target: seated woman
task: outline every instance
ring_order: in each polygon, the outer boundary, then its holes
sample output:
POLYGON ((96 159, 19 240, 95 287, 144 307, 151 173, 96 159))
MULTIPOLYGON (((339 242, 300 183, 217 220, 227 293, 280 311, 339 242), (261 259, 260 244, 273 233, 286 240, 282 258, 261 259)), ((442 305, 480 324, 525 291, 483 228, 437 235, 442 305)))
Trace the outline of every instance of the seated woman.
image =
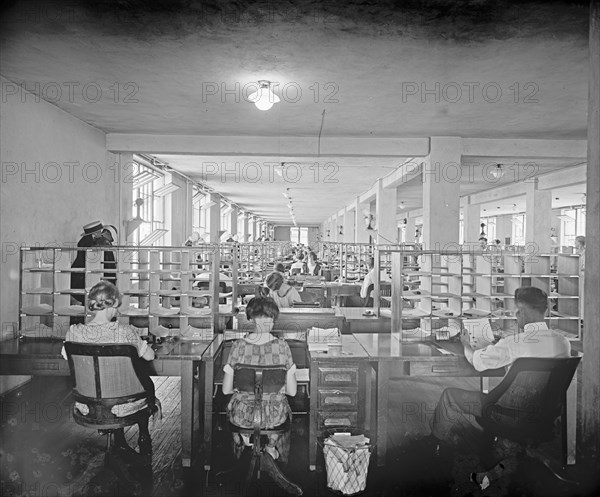
MULTIPOLYGON (((227 417, 232 424, 244 428, 253 428, 254 394, 245 392, 238 392, 233 389, 234 366, 238 364, 257 365, 283 365, 287 368, 286 385, 280 392, 264 394, 262 402, 262 428, 273 428, 282 424, 291 416, 291 411, 286 395, 295 396, 297 388, 295 372, 296 370, 291 351, 286 341, 275 337, 271 332, 275 320, 279 314, 279 310, 272 298, 256 297, 249 302, 246 311, 246 315, 255 327, 245 338, 235 341, 229 354, 228 363, 224 366, 223 393, 233 395, 227 407, 227 417)), ((279 435, 271 435, 266 450, 276 460, 280 454, 285 463, 289 452, 289 433, 280 439, 279 435)), ((243 447, 249 444, 249 439, 244 437, 243 444, 238 434, 234 434, 234 442, 237 449, 236 454, 238 458, 243 447)))
POLYGON ((265 284, 269 291, 269 295, 275 302, 279 308, 288 308, 292 307, 293 302, 301 302, 301 297, 296 289, 285 282, 282 274, 278 272, 272 272, 267 277, 265 284))
MULTIPOLYGON (((95 314, 93 318, 88 324, 81 324, 71 325, 65 337, 65 342, 104 344, 131 344, 136 347, 139 357, 148 361, 153 360, 155 356, 154 351, 146 342, 141 339, 131 326, 120 324, 112 319, 116 317, 121 301, 121 296, 116 286, 109 282, 103 280, 92 287, 88 295, 87 308, 95 314)), ((130 403, 113 406, 113 414, 123 418, 147 407, 147 399, 141 399, 130 403)), ((148 419, 146 423, 139 423, 139 431, 138 446, 141 454, 147 455, 152 453, 151 440, 148 427, 148 419)), ((114 431, 114 442, 116 448, 130 452, 135 452, 128 445, 125 438, 123 428, 114 431)), ((75 408, 85 415, 89 409, 87 405, 76 402, 75 408)), ((160 414, 160 403, 158 399, 154 399, 159 412, 160 414)), ((67 359, 66 353, 63 346, 62 353, 63 357, 67 359)))
POLYGON ((311 251, 308 257, 308 261, 306 265, 306 274, 313 276, 319 276, 321 272, 321 266, 317 260, 317 254, 311 251))
POLYGON ((306 265, 304 259, 304 255, 302 251, 299 251, 296 257, 296 258, 295 262, 291 265, 290 272, 291 275, 298 274, 302 273, 303 275, 306 271, 306 265))

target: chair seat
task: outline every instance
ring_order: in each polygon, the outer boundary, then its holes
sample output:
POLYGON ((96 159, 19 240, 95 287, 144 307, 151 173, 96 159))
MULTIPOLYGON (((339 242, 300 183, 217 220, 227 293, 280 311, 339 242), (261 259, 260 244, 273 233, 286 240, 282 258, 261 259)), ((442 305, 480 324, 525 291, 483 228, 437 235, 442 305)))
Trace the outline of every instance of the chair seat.
MULTIPOLYGON (((291 426, 289 417, 284 423, 273 428, 260 428, 260 435, 279 434, 285 432, 289 430, 291 426)), ((246 428, 240 427, 230 422, 229 423, 230 428, 233 433, 247 434, 250 435, 254 434, 254 428, 246 428)))
POLYGON ((141 420, 147 419, 159 410, 157 406, 148 406, 128 416, 118 417, 111 413, 99 417, 95 417, 82 414, 74 408, 73 413, 73 417, 76 423, 83 426, 106 430, 117 429, 137 424, 141 420))

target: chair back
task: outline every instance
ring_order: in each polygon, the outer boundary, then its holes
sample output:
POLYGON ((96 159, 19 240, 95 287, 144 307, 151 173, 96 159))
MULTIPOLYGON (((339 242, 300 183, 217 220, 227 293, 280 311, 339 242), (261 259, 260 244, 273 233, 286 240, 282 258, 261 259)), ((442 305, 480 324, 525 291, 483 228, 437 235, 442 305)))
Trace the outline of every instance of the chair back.
POLYGON ((283 365, 264 366, 241 364, 234 365, 234 373, 233 384, 234 388, 241 392, 253 393, 257 399, 262 397, 262 393, 276 393, 280 392, 286 383, 287 368, 283 365))
POLYGON ((563 358, 518 358, 500 384, 485 397, 482 412, 482 417, 478 420, 486 430, 490 430, 496 435, 519 441, 533 440, 538 441, 550 440, 553 436, 554 422, 564 411, 566 403, 566 393, 582 356, 563 358))
POLYGON ((146 371, 135 346, 127 344, 89 344, 70 342, 64 342, 65 350, 67 354, 71 376, 73 383, 73 395, 76 401, 86 404, 90 411, 88 415, 82 416, 74 415, 76 421, 81 424, 100 425, 107 425, 118 419, 110 412, 113 406, 147 398, 150 408, 154 408, 155 399, 154 394, 154 384, 146 371))

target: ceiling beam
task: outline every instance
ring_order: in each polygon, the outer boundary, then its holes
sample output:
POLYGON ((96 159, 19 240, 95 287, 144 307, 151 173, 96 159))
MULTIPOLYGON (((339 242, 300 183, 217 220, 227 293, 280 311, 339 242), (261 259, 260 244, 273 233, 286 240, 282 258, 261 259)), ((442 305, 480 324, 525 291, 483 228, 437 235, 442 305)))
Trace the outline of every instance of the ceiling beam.
POLYGON ((397 187, 412 180, 421 174, 423 161, 419 160, 411 159, 383 178, 383 188, 385 189, 397 187))
POLYGON ((208 136, 131 134, 109 133, 106 137, 107 150, 115 152, 139 152, 155 154, 178 154, 220 156, 237 156, 272 155, 279 158, 287 156, 296 157, 401 157, 424 156, 429 153, 429 138, 372 138, 350 137, 327 137, 320 140, 316 137, 262 136, 208 136))
MULTIPOLYGON (((538 176, 538 189, 543 190, 549 190, 579 184, 585 189, 587 165, 582 164, 576 166, 568 167, 538 176)), ((460 200, 460 206, 464 207, 467 203, 478 204, 510 198, 525 195, 527 184, 526 180, 519 182, 515 182, 495 188, 462 197, 460 200)))
POLYGON ((582 184, 582 187, 585 192, 585 187, 587 175, 587 165, 586 163, 575 166, 567 167, 550 173, 539 176, 538 189, 545 190, 554 189, 578 184, 582 184))
POLYGON ((528 158, 556 158, 585 159, 587 155, 587 140, 560 140, 538 139, 497 139, 475 138, 463 138, 462 143, 463 149, 462 156, 476 156, 528 158))

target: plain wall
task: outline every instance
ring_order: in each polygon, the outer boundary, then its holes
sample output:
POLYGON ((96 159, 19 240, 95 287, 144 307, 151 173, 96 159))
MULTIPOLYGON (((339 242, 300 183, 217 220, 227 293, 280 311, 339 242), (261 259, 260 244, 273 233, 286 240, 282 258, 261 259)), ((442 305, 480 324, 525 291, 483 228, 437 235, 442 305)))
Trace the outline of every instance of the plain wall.
MULTIPOLYGON (((9 334, 11 323, 18 323, 19 279, 19 246, 74 246, 79 239, 85 224, 98 220, 121 228, 120 185, 118 156, 106 152, 105 133, 75 118, 53 105, 27 93, 19 95, 4 95, 0 108, 0 134, 2 173, 0 181, 0 241, 2 245, 2 258, 0 266, 0 318, 5 336, 9 334)), ((0 377, 0 393, 12 388, 18 380, 13 377, 0 377)), ((2 85, 8 82, 1 78, 2 85)))

